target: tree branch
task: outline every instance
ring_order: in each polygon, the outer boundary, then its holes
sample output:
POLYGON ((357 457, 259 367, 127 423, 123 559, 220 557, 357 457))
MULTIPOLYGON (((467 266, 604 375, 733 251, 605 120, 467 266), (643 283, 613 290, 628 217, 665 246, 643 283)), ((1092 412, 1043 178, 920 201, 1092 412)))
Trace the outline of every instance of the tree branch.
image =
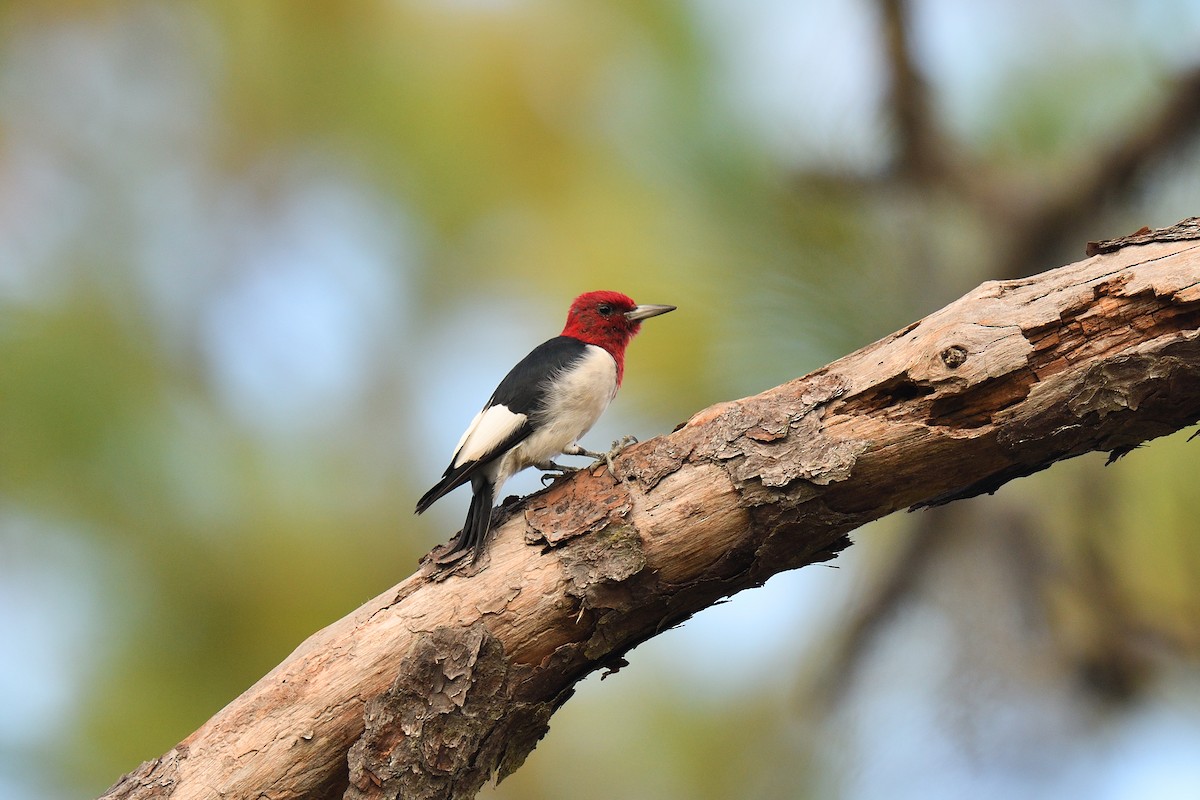
POLYGON ((1200 234, 1189 240, 1150 240, 1023 280, 987 283, 944 309, 816 372, 761 394, 705 409, 672 433, 627 450, 618 460, 619 482, 604 470, 581 473, 504 509, 491 549, 473 572, 436 573, 429 563, 407 580, 309 638, 291 656, 167 754, 123 778, 104 797, 469 798, 493 775, 503 777, 521 764, 577 681, 598 668, 618 669, 629 649, 730 594, 762 583, 777 572, 828 559, 847 546, 851 529, 899 509, 993 491, 1007 481, 1088 451, 1126 452, 1139 443, 1190 425, 1200 417, 1200 234))
POLYGON ((899 174, 933 184, 949 179, 953 170, 949 153, 950 141, 940 128, 927 84, 916 66, 911 40, 910 9, 908 0, 878 0, 877 4, 881 19, 882 45, 887 58, 889 91, 885 107, 891 116, 896 140, 893 169, 899 174))

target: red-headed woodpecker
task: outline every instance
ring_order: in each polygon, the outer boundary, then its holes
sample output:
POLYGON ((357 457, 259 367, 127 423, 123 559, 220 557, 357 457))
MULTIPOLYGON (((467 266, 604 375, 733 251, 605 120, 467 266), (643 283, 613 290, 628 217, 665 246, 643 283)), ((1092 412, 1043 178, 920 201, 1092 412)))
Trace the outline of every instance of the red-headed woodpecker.
POLYGON ((546 471, 570 472, 551 460, 561 454, 602 459, 606 456, 583 449, 576 443, 597 421, 616 394, 623 378, 625 349, 645 319, 675 310, 673 305, 639 305, 622 293, 600 290, 580 295, 571 305, 562 334, 536 347, 509 372, 462 436, 442 479, 417 502, 416 513, 420 514, 447 493, 470 480, 473 493, 465 524, 449 550, 437 559, 441 564, 456 560, 469 551, 474 562, 481 553, 490 527, 493 500, 507 479, 530 465, 546 471))

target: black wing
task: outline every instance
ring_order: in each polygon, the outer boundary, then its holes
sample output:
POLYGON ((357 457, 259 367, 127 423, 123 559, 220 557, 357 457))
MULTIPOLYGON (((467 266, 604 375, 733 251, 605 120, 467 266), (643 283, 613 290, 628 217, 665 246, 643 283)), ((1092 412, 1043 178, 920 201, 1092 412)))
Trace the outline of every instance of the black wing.
POLYGON ((531 416, 541 407, 545 394, 547 381, 566 369, 586 355, 588 345, 580 340, 565 336, 558 336, 539 345, 517 364, 500 383, 484 408, 500 403, 515 413, 521 413, 531 416))

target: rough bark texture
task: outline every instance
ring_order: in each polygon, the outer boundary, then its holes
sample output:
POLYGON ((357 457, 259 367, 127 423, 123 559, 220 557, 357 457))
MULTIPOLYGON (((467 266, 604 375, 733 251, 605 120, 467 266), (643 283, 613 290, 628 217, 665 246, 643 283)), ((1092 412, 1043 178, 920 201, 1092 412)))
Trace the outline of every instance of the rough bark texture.
POLYGON ((419 573, 308 639, 295 653, 167 754, 123 778, 104 797, 470 798, 487 779, 514 771, 547 729, 549 718, 581 678, 598 668, 618 669, 631 648, 735 591, 759 585, 776 572, 831 558, 849 544, 849 531, 897 509, 939 503, 988 491, 1066 458, 1096 450, 1117 454, 1200 419, 1200 244, 1194 222, 1125 247, 1097 246, 1094 257, 1032 278, 988 283, 938 313, 805 377, 754 396, 705 409, 672 433, 627 450, 617 461, 618 481, 604 469, 580 473, 503 510, 490 551, 474 569, 438 574, 428 562, 419 573))

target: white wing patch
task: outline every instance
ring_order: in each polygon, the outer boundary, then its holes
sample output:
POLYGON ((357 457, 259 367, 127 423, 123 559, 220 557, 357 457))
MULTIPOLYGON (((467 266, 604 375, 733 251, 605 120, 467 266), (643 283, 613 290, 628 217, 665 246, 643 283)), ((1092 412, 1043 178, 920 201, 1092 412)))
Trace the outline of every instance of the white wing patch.
POLYGON ((512 412, 506 406, 497 404, 478 413, 459 441, 453 460, 453 466, 457 467, 469 461, 479 460, 519 428, 527 419, 526 415, 512 412))

